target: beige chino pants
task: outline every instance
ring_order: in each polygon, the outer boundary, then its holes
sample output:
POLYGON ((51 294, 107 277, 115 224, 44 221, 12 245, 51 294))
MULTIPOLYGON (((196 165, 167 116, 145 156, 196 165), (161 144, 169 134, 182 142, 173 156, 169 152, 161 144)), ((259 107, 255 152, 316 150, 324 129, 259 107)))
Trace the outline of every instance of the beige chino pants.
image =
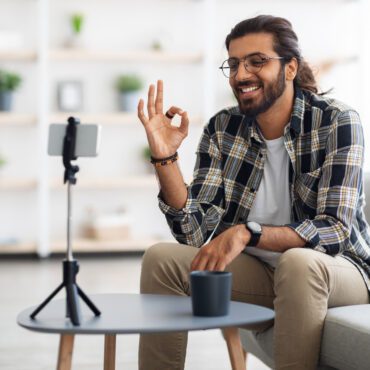
MULTIPOLYGON (((262 332, 274 323, 274 358, 277 370, 316 370, 319 357, 323 325, 328 307, 369 303, 369 295, 361 274, 351 262, 340 256, 332 257, 323 253, 304 248, 293 248, 282 254, 276 270, 252 256, 244 254, 239 255, 227 268, 233 275, 232 299, 273 308, 275 312, 275 320, 272 324, 248 328, 262 332)), ((153 246, 145 253, 142 264, 141 281, 141 293, 189 295, 189 275, 191 262, 198 252, 198 248, 172 243, 161 243, 153 246)), ((154 334, 141 335, 139 349, 139 370, 184 370, 187 341, 187 333, 154 334)))

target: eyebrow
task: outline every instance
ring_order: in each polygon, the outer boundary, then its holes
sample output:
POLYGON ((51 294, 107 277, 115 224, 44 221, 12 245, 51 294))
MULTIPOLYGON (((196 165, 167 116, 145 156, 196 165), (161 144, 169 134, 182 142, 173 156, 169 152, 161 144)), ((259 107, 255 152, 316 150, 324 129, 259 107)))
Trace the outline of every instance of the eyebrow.
MULTIPOLYGON (((262 55, 266 56, 266 54, 262 52, 254 52, 252 53, 251 53, 244 55, 241 59, 243 59, 251 56, 258 55, 262 55)), ((240 58, 235 57, 231 57, 228 59, 238 59, 240 58)))

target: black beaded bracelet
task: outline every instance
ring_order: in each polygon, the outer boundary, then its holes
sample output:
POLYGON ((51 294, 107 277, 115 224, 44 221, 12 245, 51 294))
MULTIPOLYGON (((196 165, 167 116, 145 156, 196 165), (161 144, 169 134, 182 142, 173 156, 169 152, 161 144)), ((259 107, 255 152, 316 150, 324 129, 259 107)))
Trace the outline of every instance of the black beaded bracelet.
POLYGON ((175 152, 174 154, 168 157, 159 159, 151 156, 151 161, 149 161, 157 167, 164 166, 172 163, 178 160, 178 152, 175 152))

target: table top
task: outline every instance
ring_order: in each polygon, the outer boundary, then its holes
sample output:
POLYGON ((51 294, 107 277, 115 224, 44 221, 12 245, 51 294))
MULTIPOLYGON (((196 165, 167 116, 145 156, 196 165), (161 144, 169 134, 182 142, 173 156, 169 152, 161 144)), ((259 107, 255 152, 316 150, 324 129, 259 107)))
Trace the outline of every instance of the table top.
POLYGON ((47 333, 80 334, 119 334, 142 333, 155 333, 177 331, 187 331, 218 328, 252 324, 264 323, 274 318, 274 310, 251 304, 231 301, 229 314, 225 316, 213 317, 205 317, 193 316, 190 297, 148 294, 100 294, 88 296, 102 313, 100 317, 95 317, 82 300, 80 302, 82 317, 80 326, 74 326, 65 315, 66 304, 64 299, 53 300, 40 312, 34 320, 29 317, 36 306, 28 308, 20 313, 17 318, 18 324, 30 330, 47 333))

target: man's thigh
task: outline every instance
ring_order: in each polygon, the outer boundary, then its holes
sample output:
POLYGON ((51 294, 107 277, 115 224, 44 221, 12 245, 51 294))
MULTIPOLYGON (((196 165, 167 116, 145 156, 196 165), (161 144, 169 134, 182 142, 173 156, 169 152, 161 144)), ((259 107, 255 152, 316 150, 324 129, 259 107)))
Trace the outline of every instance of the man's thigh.
POLYGON ((274 269, 260 260, 253 256, 242 253, 227 266, 226 270, 232 272, 233 278, 232 299, 238 301, 260 305, 271 308, 273 308, 273 301, 275 297, 273 286, 274 284, 274 269))
MULTIPOLYGON (((182 287, 185 294, 190 294, 189 283, 189 276, 191 263, 200 249, 191 246, 174 243, 159 243, 148 249, 143 258, 142 275, 142 286, 150 286, 154 275, 161 281, 167 280, 167 282, 171 281, 178 287, 182 287)), ((237 257, 227 266, 226 270, 232 272, 233 276, 232 299, 249 303, 257 304, 272 308, 274 296, 273 289, 273 269, 268 266, 254 257, 242 253, 237 257)))
MULTIPOLYGON (((356 304, 367 304, 369 300, 367 288, 363 278, 357 267, 351 262, 345 258, 339 255, 333 256, 307 248, 293 248, 284 252, 281 257, 275 273, 275 290, 279 297, 286 295, 290 296, 298 302, 304 303, 308 299, 320 297, 321 293, 325 292, 326 296, 323 302, 328 307, 342 306, 356 304), (307 289, 316 291, 318 294, 307 294, 307 289)), ((316 302, 316 306, 320 303, 316 302)))
POLYGON ((328 307, 333 307, 350 305, 361 304, 369 304, 369 294, 364 280, 358 268, 351 262, 345 258, 340 256, 333 258, 325 258, 328 267, 330 279, 329 282, 329 294, 328 307))

